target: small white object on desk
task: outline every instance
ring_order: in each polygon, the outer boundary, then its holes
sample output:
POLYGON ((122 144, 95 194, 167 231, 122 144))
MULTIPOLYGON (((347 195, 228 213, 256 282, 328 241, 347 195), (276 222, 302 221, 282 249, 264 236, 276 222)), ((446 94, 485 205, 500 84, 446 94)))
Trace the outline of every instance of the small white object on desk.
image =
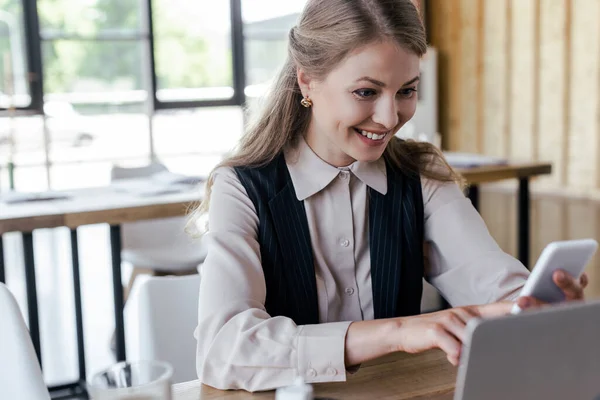
POLYGON ((278 400, 313 400, 313 389, 311 385, 304 382, 304 381, 301 377, 297 377, 293 385, 288 386, 277 389, 275 399, 278 400))
POLYGON ((452 167, 457 168, 471 168, 483 166, 496 165, 502 165, 507 164, 507 160, 502 158, 483 155, 481 154, 457 152, 444 152, 445 159, 452 167))
POLYGON ((7 204, 14 204, 32 202, 40 201, 59 200, 65 200, 71 197, 68 193, 50 191, 33 193, 29 192, 24 192, 10 191, 5 193, 0 193, 0 202, 7 204))

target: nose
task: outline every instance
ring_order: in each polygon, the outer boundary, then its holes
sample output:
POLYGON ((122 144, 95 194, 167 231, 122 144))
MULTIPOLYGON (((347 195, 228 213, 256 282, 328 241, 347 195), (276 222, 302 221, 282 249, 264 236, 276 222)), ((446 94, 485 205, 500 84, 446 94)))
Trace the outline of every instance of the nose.
POLYGON ((385 129, 390 130, 397 126, 399 119, 399 112, 397 103, 395 99, 380 99, 376 105, 374 111, 372 118, 373 122, 382 125, 385 129))

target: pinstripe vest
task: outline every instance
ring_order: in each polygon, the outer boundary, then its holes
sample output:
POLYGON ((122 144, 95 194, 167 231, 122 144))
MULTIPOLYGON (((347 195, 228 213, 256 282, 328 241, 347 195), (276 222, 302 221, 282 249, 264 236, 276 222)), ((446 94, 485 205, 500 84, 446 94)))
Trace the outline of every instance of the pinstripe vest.
MULTIPOLYGON (((255 207, 259 218, 258 237, 266 286, 266 310, 272 316, 285 316, 294 320, 298 325, 319 323, 318 301, 312 248, 307 219, 303 201, 298 200, 283 154, 267 165, 258 168, 236 167, 235 171, 255 207)), ((424 225, 422 192, 419 176, 410 177, 386 161, 388 191, 385 196, 368 187, 369 205, 369 237, 374 315, 376 319, 419 314, 422 290, 424 225)))

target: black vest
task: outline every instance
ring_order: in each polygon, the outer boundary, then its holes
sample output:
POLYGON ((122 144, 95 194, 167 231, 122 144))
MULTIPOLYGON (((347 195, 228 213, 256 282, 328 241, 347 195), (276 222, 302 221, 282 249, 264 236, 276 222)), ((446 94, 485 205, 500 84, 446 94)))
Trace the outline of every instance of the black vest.
MULTIPOLYGON (((319 323, 318 300, 312 247, 306 214, 303 202, 298 200, 283 154, 268 164, 260 168, 236 167, 235 171, 255 207, 259 218, 258 237, 264 274, 266 282, 266 309, 270 316, 285 316, 292 319, 299 325, 319 323)), ((376 319, 419 314, 422 290, 424 224, 422 190, 419 176, 409 176, 386 161, 388 191, 385 196, 368 187, 369 205, 369 237, 374 315, 376 319)))

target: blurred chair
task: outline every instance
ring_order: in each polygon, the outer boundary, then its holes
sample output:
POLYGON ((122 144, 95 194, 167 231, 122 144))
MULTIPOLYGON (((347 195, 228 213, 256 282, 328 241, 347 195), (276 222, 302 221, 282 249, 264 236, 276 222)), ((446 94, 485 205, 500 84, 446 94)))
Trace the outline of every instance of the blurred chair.
POLYGON ((28 331, 16 301, 12 294, 4 284, 0 283, 0 340, 0 399, 39 400, 49 400, 50 396, 45 384, 40 366, 28 331))
MULTIPOLYGON (((192 239, 184 230, 187 221, 185 216, 128 223, 121 226, 122 246, 122 260, 133 265, 133 271, 125 292, 126 298, 138 274, 158 275, 181 275, 196 273, 198 267, 204 260, 206 256, 206 250, 199 240, 192 239)), ((158 173, 168 171, 163 164, 156 162, 144 167, 134 168, 126 168, 113 166, 111 173, 111 181, 113 182, 124 179, 132 179, 148 177, 158 173)))
POLYGON ((146 360, 159 360, 168 362, 174 367, 173 383, 177 383, 197 379, 196 366, 196 340, 192 334, 197 327, 200 275, 188 275, 190 276, 148 277, 141 277, 133 287, 125 311, 125 322, 127 357, 129 361, 146 360))

